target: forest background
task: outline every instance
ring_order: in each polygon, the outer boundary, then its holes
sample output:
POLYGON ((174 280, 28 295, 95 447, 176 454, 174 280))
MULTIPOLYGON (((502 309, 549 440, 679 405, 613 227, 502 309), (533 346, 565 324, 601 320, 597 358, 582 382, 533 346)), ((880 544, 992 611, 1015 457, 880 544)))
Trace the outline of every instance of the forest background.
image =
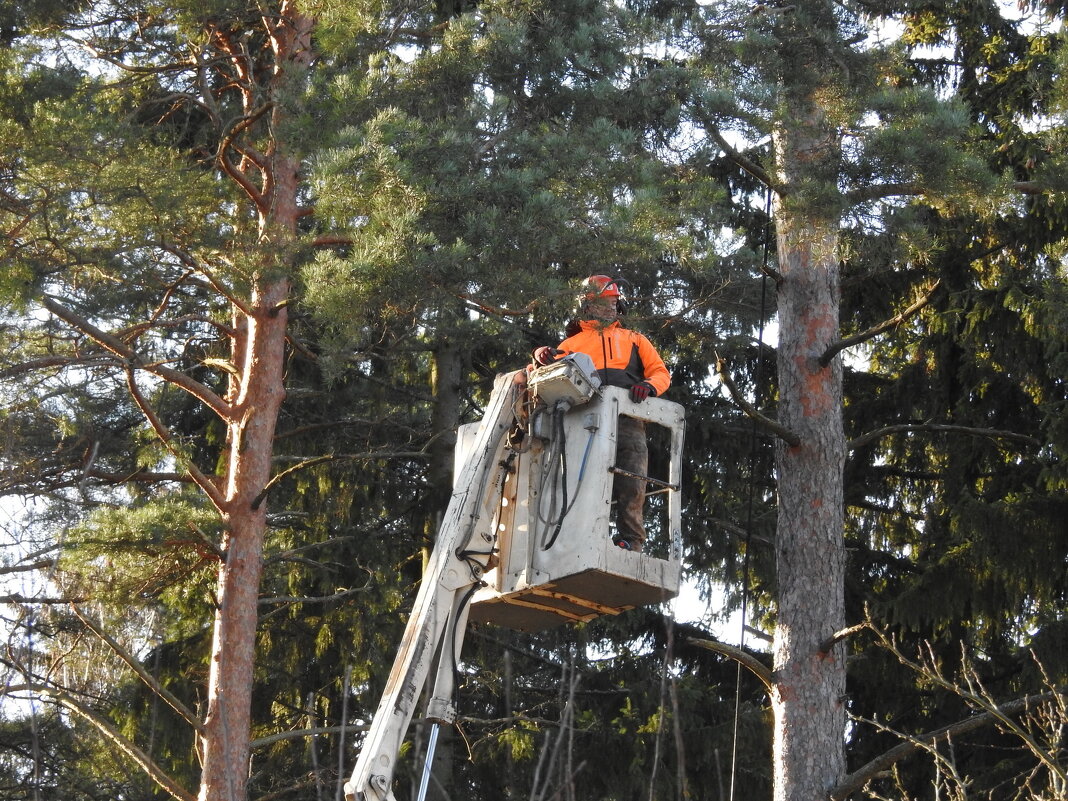
MULTIPOLYGON (((667 606, 534 636, 475 627, 466 646, 458 732, 439 749, 435 798, 1066 798, 1066 515, 1065 66, 1064 3, 942 0, 805 0, 759 3, 646 0, 174 0, 5 0, 0 3, 0 190, 3 409, 0 489, 6 510, 4 695, 0 728, 0 795, 12 799, 335 799, 379 695, 450 489, 455 427, 478 418, 495 374, 521 366, 532 347, 557 341, 573 308, 575 281, 593 272, 624 276, 634 288, 628 323, 654 339, 675 375, 668 397, 686 406, 685 571, 718 614, 739 610, 765 645, 725 648, 704 624, 674 624, 667 606)), ((407 797, 420 765, 425 729, 417 722, 396 795, 407 797)))

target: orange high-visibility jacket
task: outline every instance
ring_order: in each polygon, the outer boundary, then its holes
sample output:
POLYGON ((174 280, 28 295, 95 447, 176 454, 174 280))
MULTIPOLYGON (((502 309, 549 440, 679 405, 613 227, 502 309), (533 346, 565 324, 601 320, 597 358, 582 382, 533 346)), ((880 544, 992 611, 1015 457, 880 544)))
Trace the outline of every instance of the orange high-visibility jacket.
POLYGON ((560 343, 559 347, 565 354, 580 352, 590 356, 604 384, 626 388, 645 380, 655 388, 657 397, 663 395, 670 385, 670 374, 665 364, 650 341, 640 333, 624 328, 617 319, 604 328, 598 321, 580 321, 581 331, 560 343))

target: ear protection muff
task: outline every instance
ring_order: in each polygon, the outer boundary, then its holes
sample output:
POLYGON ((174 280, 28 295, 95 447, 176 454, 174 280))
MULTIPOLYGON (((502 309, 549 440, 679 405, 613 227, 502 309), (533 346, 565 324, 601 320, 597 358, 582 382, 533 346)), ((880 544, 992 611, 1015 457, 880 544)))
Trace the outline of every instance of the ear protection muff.
POLYGON ((622 316, 628 312, 630 304, 628 297, 630 292, 630 283, 625 279, 617 278, 613 278, 612 281, 616 286, 620 294, 617 299, 617 310, 619 315, 622 316))

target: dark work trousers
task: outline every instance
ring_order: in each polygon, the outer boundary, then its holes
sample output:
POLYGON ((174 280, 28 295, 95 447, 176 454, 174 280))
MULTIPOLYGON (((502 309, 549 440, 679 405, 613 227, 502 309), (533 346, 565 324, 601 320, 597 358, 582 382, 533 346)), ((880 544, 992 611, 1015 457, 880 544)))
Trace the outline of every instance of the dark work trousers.
MULTIPOLYGON (((647 481, 615 473, 613 484, 613 498, 616 503, 616 521, 618 537, 628 542, 636 550, 641 550, 646 538, 643 513, 647 481)), ((616 466, 621 469, 644 476, 648 473, 648 447, 644 421, 621 415, 618 420, 617 437, 616 466)))

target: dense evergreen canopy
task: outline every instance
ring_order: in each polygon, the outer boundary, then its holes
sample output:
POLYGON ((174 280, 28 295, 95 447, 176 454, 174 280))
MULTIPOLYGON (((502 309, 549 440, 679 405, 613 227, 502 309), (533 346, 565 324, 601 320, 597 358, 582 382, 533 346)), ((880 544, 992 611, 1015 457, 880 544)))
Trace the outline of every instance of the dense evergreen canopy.
MULTIPOLYGON (((1066 491, 1065 64, 1062 5, 900 0, 777 3, 551 0, 444 2, 55 0, 0 3, 0 198, 3 398, 0 494, 4 499, 7 648, 0 734, 0 789, 12 799, 220 798, 212 778, 229 720, 217 666, 239 651, 240 621, 224 620, 235 580, 247 592, 248 688, 249 783, 232 798, 332 797, 376 704, 450 490, 456 426, 479 418, 495 374, 522 366, 533 346, 557 342, 573 310, 575 282, 594 271, 626 277, 636 300, 627 322, 654 339, 675 375, 669 397, 687 406, 684 532, 687 574, 710 606, 700 622, 676 623, 672 604, 535 636, 473 626, 465 651, 458 734, 443 744, 435 773, 450 797, 598 798, 766 797, 798 785, 773 746, 793 621, 829 602, 816 663, 837 663, 846 691, 826 704, 851 723, 823 797, 1065 798, 1066 491), (841 479, 835 506, 842 587, 788 569, 792 534, 823 512, 797 491, 791 460, 822 435, 801 429, 821 394, 792 385, 794 361, 841 393, 825 410, 841 428, 811 479, 841 479), (810 313, 790 292, 822 263, 839 307, 830 336, 791 323, 810 313), (749 626, 778 637, 775 653, 746 632, 740 671, 711 630, 744 604, 749 626), (799 244, 833 240, 833 249, 797 273, 799 244), (235 552, 257 567, 243 580, 231 569, 235 552), (944 727, 950 740, 915 745, 944 727)), ((397 796, 420 770, 425 728, 416 725, 397 796)))

